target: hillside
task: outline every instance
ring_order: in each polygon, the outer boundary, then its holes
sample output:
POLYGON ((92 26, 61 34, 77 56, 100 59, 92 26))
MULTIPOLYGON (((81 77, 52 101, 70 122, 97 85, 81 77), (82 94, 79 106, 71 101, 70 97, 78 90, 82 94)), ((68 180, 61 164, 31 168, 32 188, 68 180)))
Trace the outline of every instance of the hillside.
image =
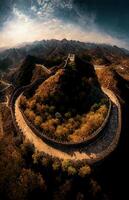
POLYGON ((34 96, 29 96, 29 93, 21 98, 21 105, 27 118, 41 131, 42 131, 49 137, 56 140, 66 142, 77 142, 85 140, 94 131, 102 124, 106 115, 107 111, 108 104, 108 100, 102 92, 99 84, 92 64, 86 62, 76 56, 74 63, 69 60, 65 68, 59 69, 56 73, 41 84, 35 92, 34 96))

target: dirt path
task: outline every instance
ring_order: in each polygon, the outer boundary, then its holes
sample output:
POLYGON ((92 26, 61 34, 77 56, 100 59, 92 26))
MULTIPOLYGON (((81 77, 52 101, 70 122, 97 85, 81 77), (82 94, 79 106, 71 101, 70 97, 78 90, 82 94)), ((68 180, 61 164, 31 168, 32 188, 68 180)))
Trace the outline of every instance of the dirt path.
POLYGON ((57 149, 47 144, 36 135, 26 123, 19 108, 19 102, 21 94, 18 98, 15 103, 15 116, 18 126, 21 130, 24 135, 26 140, 28 140, 33 143, 35 147, 38 151, 42 151, 54 157, 58 157, 60 159, 81 160, 85 159, 87 162, 91 164, 102 159, 112 152, 114 150, 118 143, 120 135, 121 127, 121 112, 120 105, 118 100, 112 91, 108 90, 109 89, 102 88, 104 92, 108 95, 111 100, 113 105, 111 115, 107 126, 103 131, 103 137, 99 138, 95 141, 82 149, 70 149, 70 151, 67 147, 67 150, 63 148, 57 149))

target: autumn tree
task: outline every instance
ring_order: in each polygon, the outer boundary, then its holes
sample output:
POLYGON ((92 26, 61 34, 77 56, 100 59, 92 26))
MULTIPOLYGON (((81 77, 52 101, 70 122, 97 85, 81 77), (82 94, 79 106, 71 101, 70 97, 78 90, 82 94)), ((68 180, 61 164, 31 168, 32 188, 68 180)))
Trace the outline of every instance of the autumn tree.
POLYGON ((44 193, 46 189, 46 185, 44 180, 41 174, 40 173, 36 173, 30 169, 25 169, 23 168, 17 181, 17 184, 14 185, 12 189, 11 199, 14 200, 20 199, 18 200, 29 199, 40 198, 39 194, 40 195, 44 193), (38 193, 37 191, 38 189, 38 193))
POLYGON ((42 121, 42 117, 40 116, 36 116, 34 122, 35 126, 39 126, 38 127, 41 125, 42 121))
POLYGON ((25 96, 23 94, 20 99, 20 104, 23 109, 25 109, 26 108, 27 100, 25 96))
POLYGON ((36 115, 37 114, 33 113, 35 112, 27 108, 24 112, 26 116, 27 118, 28 116, 28 119, 32 122, 34 122, 36 115))
POLYGON ((53 170, 55 171, 59 170, 61 165, 60 161, 56 160, 54 160, 52 166, 53 170))
POLYGON ((77 169, 76 171, 75 167, 71 166, 69 166, 67 170, 68 170, 68 175, 72 175, 72 176, 77 174, 77 169))
POLYGON ((69 160, 63 160, 62 163, 62 169, 63 171, 67 171, 69 169, 67 168, 71 166, 71 161, 69 160))
POLYGON ((82 166, 79 170, 79 174, 78 172, 79 176, 81 176, 83 179, 87 174, 88 176, 91 172, 91 169, 89 165, 85 164, 87 165, 82 166))
POLYGON ((35 108, 36 104, 36 100, 34 99, 30 99, 27 103, 28 106, 31 110, 35 108))
POLYGON ((28 142, 24 142, 21 146, 21 153, 23 157, 26 161, 28 164, 30 161, 30 164, 32 160, 32 156, 35 150, 34 145, 32 143, 28 142))

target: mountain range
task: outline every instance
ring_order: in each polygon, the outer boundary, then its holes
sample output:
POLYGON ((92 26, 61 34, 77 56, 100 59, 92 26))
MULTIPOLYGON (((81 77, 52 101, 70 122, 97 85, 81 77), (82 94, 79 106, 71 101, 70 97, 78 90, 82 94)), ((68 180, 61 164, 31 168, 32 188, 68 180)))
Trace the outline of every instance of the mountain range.
POLYGON ((85 43, 80 41, 68 40, 64 39, 60 41, 61 40, 57 40, 51 39, 53 40, 48 40, 36 41, 32 43, 26 43, 22 45, 17 47, 4 50, 1 49, 0 54, 0 70, 5 70, 12 67, 16 67, 23 62, 24 59, 29 55, 38 57, 45 60, 43 61, 49 66, 47 67, 59 64, 63 61, 68 54, 68 53, 72 53, 80 55, 84 58, 90 60, 94 64, 108 65, 115 64, 119 64, 123 62, 123 60, 129 61, 129 51, 123 48, 120 48, 116 46, 113 46, 105 44, 85 43))

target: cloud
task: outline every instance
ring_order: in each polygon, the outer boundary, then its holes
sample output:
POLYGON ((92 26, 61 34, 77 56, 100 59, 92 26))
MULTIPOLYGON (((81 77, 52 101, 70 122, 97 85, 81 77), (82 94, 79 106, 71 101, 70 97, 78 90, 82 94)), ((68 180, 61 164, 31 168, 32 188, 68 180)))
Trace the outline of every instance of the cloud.
MULTIPOLYGON (((120 40, 105 33, 100 32, 94 22, 94 15, 89 21, 89 17, 88 15, 86 21, 86 16, 83 20, 79 21, 81 22, 85 19, 85 24, 88 20, 88 22, 86 25, 87 28, 83 28, 78 25, 71 22, 66 22, 58 18, 54 17, 54 15, 52 15, 52 11, 50 5, 49 8, 49 12, 47 12, 47 15, 43 14, 42 21, 37 18, 33 18, 24 14, 23 12, 19 10, 15 7, 13 9, 13 18, 5 23, 4 28, 1 30, 0 35, 1 40, 0 41, 0 47, 12 47, 16 45, 20 44, 24 42, 32 42, 36 40, 49 39, 60 39, 60 40, 64 38, 71 40, 78 40, 86 42, 105 43, 116 45, 128 48, 128 47, 125 42, 120 40)), ((33 10, 41 17, 41 13, 43 13, 43 11, 39 14, 40 10, 33 7, 30 8, 33 10)), ((43 7, 42 1, 38 1, 39 5, 43 7)), ((64 4, 66 7, 66 5, 70 7, 70 4, 64 4)), ((52 1, 57 3, 58 0, 57 0, 52 1)), ((83 18, 83 15, 79 17, 83 18)))
POLYGON ((46 6, 49 7, 54 7, 52 8, 59 7, 64 8, 71 9, 73 5, 73 0, 37 0, 39 6, 43 7, 42 8, 46 6))
POLYGON ((37 14, 37 17, 42 17, 42 20, 45 15, 45 17, 47 16, 51 17, 53 15, 54 17, 55 11, 56 13, 58 9, 64 9, 71 10, 73 6, 73 0, 37 0, 37 4, 36 5, 35 1, 31 0, 31 10, 36 17, 37 14))

